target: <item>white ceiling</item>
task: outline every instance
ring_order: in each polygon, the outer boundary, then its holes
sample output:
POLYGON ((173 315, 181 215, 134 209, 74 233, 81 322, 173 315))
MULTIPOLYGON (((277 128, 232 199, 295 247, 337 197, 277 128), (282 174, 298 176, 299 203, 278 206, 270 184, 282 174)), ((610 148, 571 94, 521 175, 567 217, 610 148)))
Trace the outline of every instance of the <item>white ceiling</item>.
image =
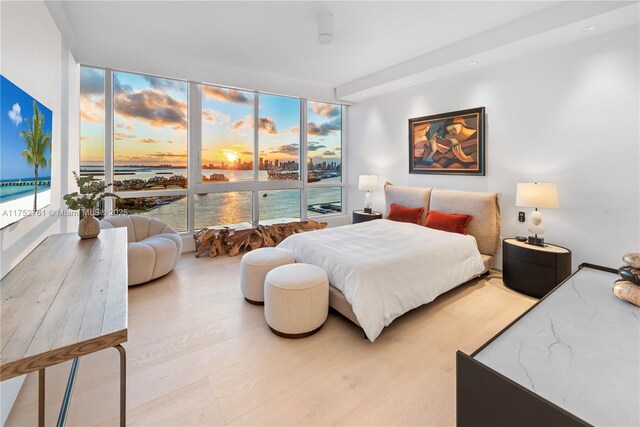
POLYGON ((99 42, 105 48, 124 50, 133 48, 149 51, 172 52, 249 69, 330 86, 339 85, 550 6, 549 2, 260 2, 136 2, 69 1, 64 3, 66 14, 75 34, 81 52, 99 42), (322 12, 331 12, 334 16, 334 43, 321 46, 317 40, 316 16, 322 12))
MULTIPOLYGON (((265 76, 331 88, 343 86, 398 64, 536 14, 557 6, 559 2, 529 1, 459 1, 294 2, 197 1, 193 2, 139 1, 118 2, 110 1, 65 1, 49 7, 59 26, 68 26, 63 32, 72 35, 72 51, 79 62, 118 68, 118 58, 129 58, 129 63, 141 61, 140 56, 161 58, 166 62, 171 58, 236 71, 225 75, 228 81, 212 81, 216 83, 243 86, 232 77, 244 73, 259 73, 265 76), (320 45, 317 40, 316 16, 324 12, 331 12, 335 18, 334 42, 328 45, 320 45)), ((194 78, 186 75, 169 76, 188 79, 194 78)), ((133 72, 150 70, 130 68, 133 72)))

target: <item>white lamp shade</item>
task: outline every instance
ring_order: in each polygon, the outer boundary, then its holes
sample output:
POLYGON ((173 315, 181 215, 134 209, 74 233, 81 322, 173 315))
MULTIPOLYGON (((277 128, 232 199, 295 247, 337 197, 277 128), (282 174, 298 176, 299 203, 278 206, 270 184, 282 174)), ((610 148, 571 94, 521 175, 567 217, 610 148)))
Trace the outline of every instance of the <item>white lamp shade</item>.
POLYGON ((559 202, 556 185, 552 183, 517 183, 516 202, 517 206, 537 208, 559 208, 559 202))
POLYGON ((360 175, 359 178, 359 187, 358 185, 359 190, 370 191, 376 190, 378 185, 378 179, 377 175, 360 175))

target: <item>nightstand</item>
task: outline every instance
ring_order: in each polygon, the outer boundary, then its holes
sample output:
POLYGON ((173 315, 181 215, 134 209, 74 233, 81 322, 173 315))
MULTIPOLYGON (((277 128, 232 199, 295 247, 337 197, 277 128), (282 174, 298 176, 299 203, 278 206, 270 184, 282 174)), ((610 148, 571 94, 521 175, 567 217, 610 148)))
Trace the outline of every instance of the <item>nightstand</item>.
POLYGON ((352 216, 352 223, 354 224, 373 220, 378 219, 382 219, 382 213, 380 212, 372 211, 371 213, 367 213, 362 210, 354 210, 352 216))
POLYGON ((527 244, 510 238, 503 240, 503 282, 507 287, 532 297, 541 298, 571 274, 571 251, 559 246, 548 244, 542 247, 527 244))

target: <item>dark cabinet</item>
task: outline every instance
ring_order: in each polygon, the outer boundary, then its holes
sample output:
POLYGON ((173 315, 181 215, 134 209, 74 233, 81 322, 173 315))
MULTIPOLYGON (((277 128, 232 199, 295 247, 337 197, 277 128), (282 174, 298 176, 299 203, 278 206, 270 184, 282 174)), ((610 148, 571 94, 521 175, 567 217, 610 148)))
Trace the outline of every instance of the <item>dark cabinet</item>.
POLYGON ((540 247, 521 242, 514 239, 504 239, 503 244, 503 281, 507 287, 532 297, 541 298, 549 292, 571 274, 571 250, 555 245, 548 245, 540 247))
POLYGON ((354 224, 373 220, 378 219, 382 219, 382 213, 374 211, 370 213, 366 213, 365 211, 361 210, 354 210, 352 216, 352 223, 354 224))

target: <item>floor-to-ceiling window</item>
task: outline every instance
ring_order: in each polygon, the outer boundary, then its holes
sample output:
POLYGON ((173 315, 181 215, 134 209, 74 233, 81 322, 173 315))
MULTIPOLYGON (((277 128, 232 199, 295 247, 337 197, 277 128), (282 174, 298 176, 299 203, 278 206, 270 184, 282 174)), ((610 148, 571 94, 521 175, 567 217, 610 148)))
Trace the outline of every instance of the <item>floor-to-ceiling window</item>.
MULTIPOLYGON (((82 177, 92 177, 94 181, 104 181, 105 147, 105 70, 87 67, 82 67, 80 74, 80 171, 76 171, 82 177)), ((99 218, 104 217, 104 204, 99 201, 94 213, 99 218)))
POLYGON ((342 128, 345 106, 298 98, 125 72, 88 67, 81 68, 81 173, 111 182, 119 199, 105 203, 107 209, 156 218, 181 231, 190 231, 213 226, 249 226, 261 223, 274 223, 342 213, 345 184, 342 179, 342 128))
POLYGON ((342 212, 342 144, 342 130, 343 108, 339 105, 314 101, 307 101, 307 156, 308 160, 307 169, 308 190, 307 197, 307 212, 308 217, 331 214, 342 212))

